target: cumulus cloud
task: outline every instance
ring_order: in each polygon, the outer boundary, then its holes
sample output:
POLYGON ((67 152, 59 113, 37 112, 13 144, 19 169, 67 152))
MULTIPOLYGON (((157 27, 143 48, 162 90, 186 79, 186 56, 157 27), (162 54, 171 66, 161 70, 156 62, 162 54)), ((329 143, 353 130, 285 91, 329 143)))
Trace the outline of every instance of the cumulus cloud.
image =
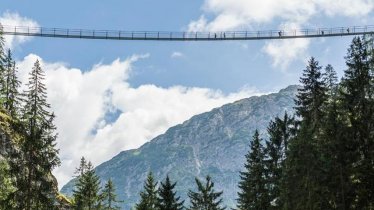
MULTIPOLYGON (((190 22, 188 26, 188 31, 212 31, 235 30, 245 30, 259 25, 273 27, 274 21, 280 22, 279 28, 282 29, 286 25, 295 25, 303 27, 309 23, 312 18, 317 17, 324 17, 328 18, 335 17, 365 17, 374 10, 374 1, 370 0, 310 0, 306 1, 294 0, 263 0, 259 1, 255 0, 205 0, 202 8, 204 13, 196 20, 190 22), (206 17, 212 17, 209 21, 206 17)), ((304 40, 288 41, 277 41, 266 42, 263 52, 267 53, 273 60, 273 65, 277 67, 279 66, 285 69, 291 62, 297 58, 297 54, 304 54, 308 50, 309 41, 304 40)), ((287 28, 290 29, 297 29, 295 28, 287 28)))
POLYGON ((60 187, 69 180, 81 156, 85 156, 96 165, 112 157, 121 151, 138 147, 156 136, 165 132, 169 127, 181 123, 194 115, 210 110, 215 107, 246 97, 257 94, 256 89, 248 88, 226 95, 217 90, 202 88, 177 86, 164 88, 149 84, 134 88, 127 81, 133 65, 137 61, 149 55, 133 56, 123 60, 118 58, 109 64, 97 64, 87 71, 69 67, 66 63, 48 63, 36 55, 30 54, 18 63, 20 80, 25 84, 28 77, 28 73, 36 59, 40 60, 43 68, 46 72, 46 83, 48 90, 48 99, 57 117, 56 122, 58 130, 58 145, 63 165, 54 172, 59 181, 60 187), (108 119, 108 115, 114 115, 116 118, 108 119))
POLYGON ((181 52, 176 51, 174 52, 169 56, 172 58, 179 58, 184 56, 185 55, 181 52))
MULTIPOLYGON (((292 61, 297 60, 305 61, 308 56, 308 52, 307 51, 310 44, 311 39, 285 39, 287 40, 268 41, 261 50, 270 56, 271 56, 273 61, 272 65, 275 67, 280 67, 280 71, 285 71, 292 61)), ((296 23, 288 23, 282 25, 280 28, 297 30, 301 27, 296 23)))
MULTIPOLYGON (((4 12, 0 18, 0 22, 4 27, 5 28, 8 26, 22 26, 35 27, 39 27, 39 24, 35 21, 31 19, 24 17, 20 16, 18 13, 4 12)), ((32 39, 31 37, 23 36, 16 36, 6 35, 5 38, 5 47, 8 48, 13 49, 14 47, 19 45, 32 39)))

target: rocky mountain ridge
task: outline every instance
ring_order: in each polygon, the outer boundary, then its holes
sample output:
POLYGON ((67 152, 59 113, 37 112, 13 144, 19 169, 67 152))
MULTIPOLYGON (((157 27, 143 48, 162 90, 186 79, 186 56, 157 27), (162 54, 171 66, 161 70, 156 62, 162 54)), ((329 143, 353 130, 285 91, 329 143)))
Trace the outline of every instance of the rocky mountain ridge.
MULTIPOLYGON (((285 114, 284 112, 293 113, 294 99, 298 86, 290 86, 276 93, 243 99, 195 116, 181 124, 170 128, 165 133, 153 139, 139 148, 121 152, 110 160, 96 167, 96 171, 103 183, 111 177, 117 188, 117 193, 120 199, 124 200, 123 209, 130 209, 138 200, 138 195, 148 172, 152 170, 157 180, 163 180, 168 173, 173 180, 178 181, 177 188, 179 195, 186 200, 188 190, 195 188, 194 177, 202 178, 209 174, 215 183, 216 189, 224 191, 223 197, 225 204, 231 207, 235 206, 237 195, 237 186, 239 179, 239 173, 243 167, 245 155, 248 151, 251 138, 256 128, 265 136, 267 124, 276 116, 285 114)), ((61 192, 71 195, 74 183, 74 179, 62 188, 61 192)))

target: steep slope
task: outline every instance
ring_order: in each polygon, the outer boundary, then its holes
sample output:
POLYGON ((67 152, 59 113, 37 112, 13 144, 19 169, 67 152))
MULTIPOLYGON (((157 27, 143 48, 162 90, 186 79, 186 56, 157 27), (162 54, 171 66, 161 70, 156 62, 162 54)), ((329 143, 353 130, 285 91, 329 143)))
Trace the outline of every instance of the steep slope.
MULTIPOLYGON (((168 129, 166 133, 155 138, 138 149, 122 152, 110 160, 98 166, 96 170, 103 182, 111 178, 117 186, 117 193, 124 202, 122 207, 127 210, 138 201, 138 194, 142 187, 148 171, 152 171, 158 180, 163 180, 168 173, 173 180, 178 180, 177 189, 182 198, 186 198, 188 189, 194 188, 194 176, 203 177, 210 174, 218 190, 224 190, 224 201, 229 206, 234 206, 237 195, 237 184, 239 180, 239 171, 243 169, 244 157, 249 148, 249 142, 255 128, 259 129, 261 133, 265 133, 269 121, 278 115, 283 115, 285 111, 292 114, 293 100, 297 90, 297 86, 290 86, 277 93, 244 99, 238 101, 199 115, 195 116, 181 124, 168 129)), ((71 195, 73 180, 61 189, 63 193, 71 195)))

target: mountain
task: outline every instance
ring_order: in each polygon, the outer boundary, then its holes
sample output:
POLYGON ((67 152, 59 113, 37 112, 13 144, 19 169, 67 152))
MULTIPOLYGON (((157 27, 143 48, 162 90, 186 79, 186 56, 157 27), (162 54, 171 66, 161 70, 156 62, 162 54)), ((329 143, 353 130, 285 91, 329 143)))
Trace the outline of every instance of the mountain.
MULTIPOLYGON (((123 151, 108 161, 96 167, 96 171, 103 183, 110 178, 115 183, 120 200, 124 200, 123 209, 130 209, 139 199, 138 195, 142 188, 148 172, 152 170, 157 180, 163 180, 168 173, 173 181, 178 181, 177 186, 178 194, 186 200, 188 189, 195 189, 194 176, 202 178, 209 174, 215 183, 217 190, 223 190, 224 203, 230 207, 235 206, 238 189, 239 173, 243 168, 244 162, 254 130, 258 129, 266 138, 266 128, 269 122, 277 115, 282 116, 284 112, 293 113, 294 99, 298 86, 290 86, 276 93, 262 96, 243 99, 195 116, 181 124, 170 128, 163 134, 155 138, 138 149, 123 151)), ((61 192, 71 196, 74 183, 73 180, 62 188, 61 192)))

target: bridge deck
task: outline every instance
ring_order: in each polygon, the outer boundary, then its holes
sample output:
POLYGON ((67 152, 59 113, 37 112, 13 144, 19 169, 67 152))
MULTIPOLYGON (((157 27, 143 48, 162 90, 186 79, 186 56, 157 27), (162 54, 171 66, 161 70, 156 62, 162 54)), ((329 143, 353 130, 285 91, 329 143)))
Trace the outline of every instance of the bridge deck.
POLYGON ((142 40, 165 41, 212 41, 235 40, 258 40, 281 39, 308 38, 342 36, 362 35, 369 34, 374 34, 374 26, 355 26, 347 27, 325 28, 312 29, 290 30, 279 30, 257 31, 233 31, 211 32, 178 32, 156 31, 127 31, 105 30, 66 29, 60 28, 30 27, 14 26, 2 26, 4 35, 30 36, 45 37, 68 38, 93 39, 122 40, 142 40))

